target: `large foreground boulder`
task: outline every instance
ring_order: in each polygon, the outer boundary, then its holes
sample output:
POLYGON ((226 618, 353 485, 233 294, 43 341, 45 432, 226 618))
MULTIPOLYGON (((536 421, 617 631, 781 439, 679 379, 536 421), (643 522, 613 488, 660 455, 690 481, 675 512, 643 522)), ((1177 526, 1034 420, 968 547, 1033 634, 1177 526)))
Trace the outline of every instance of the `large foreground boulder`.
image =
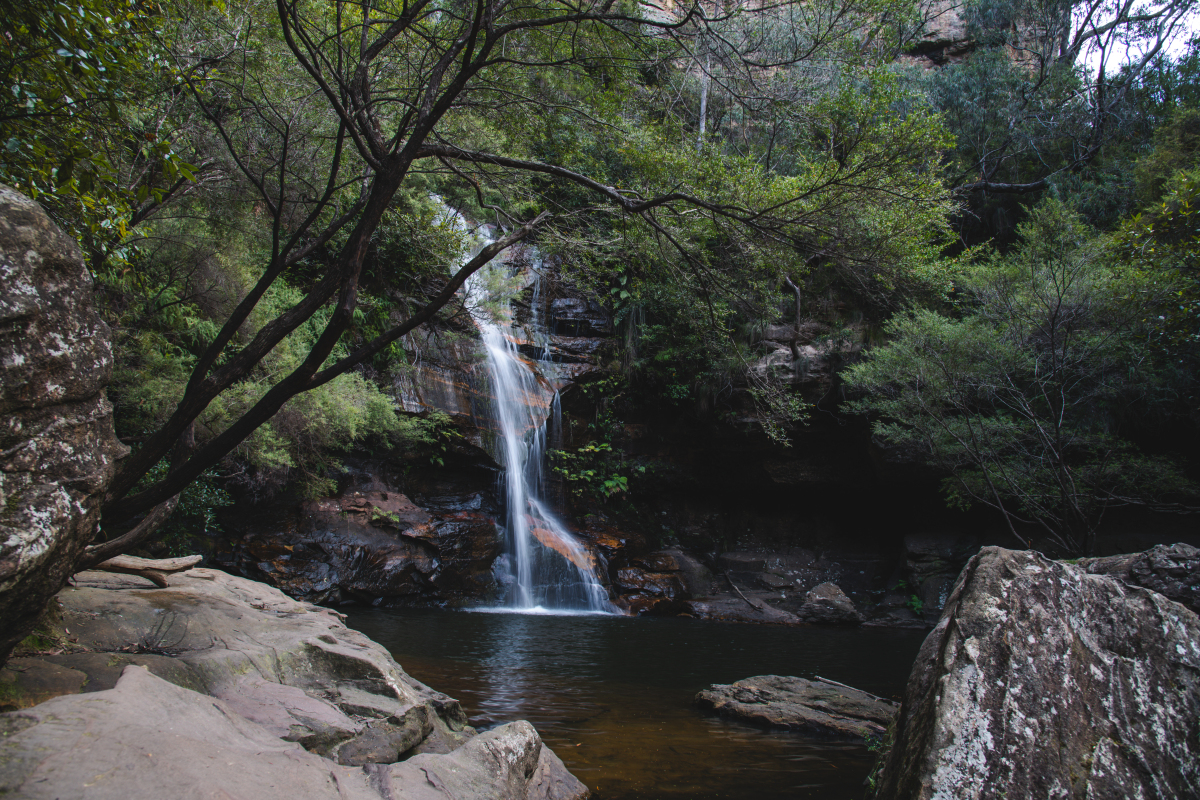
POLYGON ((0 674, 0 706, 15 710, 0 715, 0 794, 34 798, 251 797, 318 798, 430 798, 538 800, 580 800, 588 793, 525 722, 516 722, 476 736, 458 702, 410 678, 380 645, 346 627, 335 613, 294 600, 265 585, 207 568, 173 575, 165 590, 135 576, 85 572, 57 598, 58 627, 48 652, 18 654, 0 674))
POLYGON ((108 330, 92 303, 92 281, 77 244, 49 219, 39 205, 7 187, 0 188, 0 518, 0 663, 30 633, 49 599, 63 587, 82 551, 95 535, 99 512, 98 500, 112 477, 114 461, 127 452, 114 435, 111 407, 104 393, 113 369, 108 330))
POLYGON ((986 547, 966 564, 939 622, 924 643, 909 682, 890 751, 877 780, 876 798, 1085 798, 1089 800, 1200 797, 1200 616, 1161 595, 1028 552, 986 547))
POLYGON ((113 690, 59 697, 24 711, 0 716, 0 792, 35 800, 127 800, 131 798, 199 798, 220 797, 352 800, 386 800, 428 798, 463 800, 529 800, 539 797, 535 781, 545 749, 533 727, 526 722, 513 722, 473 738, 449 755, 420 754, 403 763, 340 766, 283 739, 237 713, 230 704, 168 683, 139 666, 127 666, 113 690))
POLYGON ((1194 611, 1200 612, 1200 548, 1181 543, 1170 545, 1158 545, 1144 552, 1097 558, 1080 559, 1077 565, 1090 573, 1107 575, 1130 585, 1139 586, 1150 589, 1187 606, 1194 611))
POLYGON ((744 679, 728 685, 713 685, 698 694, 695 699, 697 706, 724 716, 767 727, 791 730, 817 736, 849 740, 859 740, 883 734, 898 710, 895 704, 853 688, 821 680, 812 681, 797 677, 766 675, 744 679))

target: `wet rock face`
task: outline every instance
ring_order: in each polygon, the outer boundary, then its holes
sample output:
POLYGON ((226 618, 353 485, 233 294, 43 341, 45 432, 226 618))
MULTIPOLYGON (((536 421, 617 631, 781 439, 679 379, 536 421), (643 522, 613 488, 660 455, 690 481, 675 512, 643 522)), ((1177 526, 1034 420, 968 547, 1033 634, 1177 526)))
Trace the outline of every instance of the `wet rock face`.
POLYGON ((1100 558, 1080 559, 1076 565, 1090 573, 1107 575, 1133 586, 1140 586, 1157 592, 1200 613, 1200 549, 1183 543, 1171 545, 1159 545, 1145 552, 1100 558))
POLYGON ((958 576, 970 557, 978 551, 981 542, 971 534, 917 533, 904 536, 905 562, 909 591, 920 600, 925 616, 931 623, 943 609, 958 576))
POLYGON ((358 602, 394 604, 448 601, 483 597, 494 591, 493 564, 505 546, 486 498, 438 497, 435 514, 416 505, 406 496, 369 476, 335 497, 308 501, 283 510, 283 518, 271 519, 270 509, 247 520, 240 537, 232 542, 231 565, 298 598, 320 603, 358 602))
POLYGON ((878 780, 876 798, 954 797, 1176 798, 1200 796, 1200 616, 1161 595, 1034 554, 987 546, 968 563, 954 589, 941 620, 925 642, 909 680, 893 743, 878 780))
POLYGON ((551 333, 557 336, 578 338, 606 337, 612 334, 612 324, 603 308, 597 303, 588 299, 564 297, 552 300, 549 309, 549 317, 551 333))
POLYGON ((732 718, 768 727, 791 730, 821 737, 860 741, 869 736, 882 736, 897 711, 897 705, 859 690, 822 681, 814 681, 788 676, 767 675, 749 678, 727 685, 714 685, 698 694, 695 701, 699 707, 732 718))
POLYGON ((6 187, 0 186, 0 509, 0 628, 0 661, 30 632, 38 615, 71 574, 76 559, 95 533, 99 513, 98 502, 113 473, 114 461, 128 452, 114 436, 111 407, 104 392, 113 366, 108 330, 92 304, 92 281, 76 243, 56 226, 36 203, 6 187))

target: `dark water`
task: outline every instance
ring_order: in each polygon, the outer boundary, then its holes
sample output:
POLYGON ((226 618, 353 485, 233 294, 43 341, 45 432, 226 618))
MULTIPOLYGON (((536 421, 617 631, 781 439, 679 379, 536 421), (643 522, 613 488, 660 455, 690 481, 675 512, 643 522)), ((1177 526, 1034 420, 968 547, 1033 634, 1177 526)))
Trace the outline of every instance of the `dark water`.
POLYGON ((695 693, 713 683, 725 683, 760 674, 821 676, 888 697, 899 697, 924 633, 907 631, 770 627, 666 618, 633 618, 410 610, 356 610, 348 623, 387 647, 410 675, 460 700, 476 727, 487 728, 520 718, 530 720, 571 771, 605 800, 772 800, 776 798, 861 799, 874 756, 864 746, 819 741, 709 717, 691 706, 695 693))

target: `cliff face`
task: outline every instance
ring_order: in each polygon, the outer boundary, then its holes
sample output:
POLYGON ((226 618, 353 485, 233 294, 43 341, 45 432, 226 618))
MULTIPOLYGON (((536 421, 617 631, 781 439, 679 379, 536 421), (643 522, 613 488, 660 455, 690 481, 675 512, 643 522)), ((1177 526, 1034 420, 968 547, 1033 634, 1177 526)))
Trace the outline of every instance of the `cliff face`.
POLYGON ((903 59, 930 68, 966 58, 975 46, 968 34, 965 12, 966 3, 962 0, 931 0, 920 5, 922 27, 915 43, 903 59))
POLYGON ((0 618, 6 622, 0 635, 0 662, 26 636, 48 601, 66 582, 80 553, 94 535, 98 520, 98 500, 112 475, 115 460, 127 452, 114 435, 111 407, 104 392, 113 366, 108 330, 92 304, 92 281, 76 243, 58 228, 37 204, 7 187, 0 186, 0 509, 0 618))

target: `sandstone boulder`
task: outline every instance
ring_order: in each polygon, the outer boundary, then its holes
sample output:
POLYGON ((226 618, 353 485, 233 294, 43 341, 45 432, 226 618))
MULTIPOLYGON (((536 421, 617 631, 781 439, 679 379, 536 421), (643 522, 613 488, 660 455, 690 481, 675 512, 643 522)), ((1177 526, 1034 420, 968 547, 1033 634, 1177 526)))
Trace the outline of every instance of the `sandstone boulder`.
POLYGON ((1200 613, 1200 548, 1181 543, 1172 545, 1159 545, 1144 552, 1099 558, 1080 559, 1076 564, 1090 573, 1107 575, 1130 585, 1144 587, 1185 605, 1200 613))
POLYGON ((113 369, 108 330, 92 303, 92 281, 76 242, 57 227, 37 204, 9 188, 0 185, 0 509, 0 640, 0 663, 31 630, 50 598, 62 588, 96 529, 101 495, 112 477, 115 461, 127 452, 114 435, 111 407, 104 393, 113 369))
MULTIPOLYGON (((0 716, 0 764, 0 792, 37 800, 222 797, 283 798, 290 800, 395 800, 401 798, 448 800, 540 800, 551 797, 535 779, 554 772, 556 759, 542 757, 545 750, 535 730, 526 722, 511 723, 474 738, 449 755, 418 755, 400 764, 336 765, 248 720, 223 701, 172 685, 137 666, 128 666, 114 689, 83 695, 60 697, 30 709, 0 716)), ((581 800, 587 792, 576 780, 572 792, 559 795, 564 800, 581 800)))
POLYGON ((676 575, 689 595, 696 597, 705 596, 711 592, 714 580, 712 573, 699 559, 679 548, 670 548, 659 552, 671 571, 676 575))
POLYGON ((768 727, 792 730, 829 738, 856 740, 882 735, 897 711, 897 705, 859 690, 820 680, 812 681, 797 677, 768 675, 749 678, 727 685, 714 685, 696 695, 696 705, 724 716, 768 727))
POLYGON ((805 600, 798 613, 801 620, 815 624, 827 624, 836 625, 857 624, 863 622, 863 617, 851 601, 836 584, 826 582, 815 587, 806 594, 805 600))
POLYGON ((942 617, 925 642, 910 677, 892 745, 877 780, 876 798, 1113 798, 1176 798, 1200 796, 1200 616, 1161 595, 1045 558, 1039 554, 986 547, 969 562, 957 582, 942 617))
POLYGON ((0 676, 7 707, 22 708, 39 701, 25 687, 40 671, 29 668, 34 660, 72 670, 84 676, 80 690, 114 687, 114 678, 128 664, 140 665, 166 680, 222 699, 241 714, 280 736, 323 750, 360 733, 366 720, 395 720, 400 728, 419 723, 403 720, 410 706, 428 706, 430 722, 461 740, 467 717, 457 702, 409 677, 381 646, 343 624, 334 612, 299 602, 266 585, 209 569, 195 569, 174 575, 169 587, 161 590, 142 577, 86 571, 56 598, 60 613, 59 652, 14 658, 0 676))
POLYGON ((11 712, 0 716, 0 794, 33 798, 230 797, 362 799, 428 798, 442 800, 582 800, 588 790, 566 770, 527 722, 515 722, 476 736, 458 702, 410 678, 381 646, 343 625, 336 613, 293 600, 265 585, 205 568, 173 575, 171 586, 163 590, 136 576, 82 572, 75 586, 61 592, 60 649, 34 657, 16 658, 0 674, 0 695, 11 712))

